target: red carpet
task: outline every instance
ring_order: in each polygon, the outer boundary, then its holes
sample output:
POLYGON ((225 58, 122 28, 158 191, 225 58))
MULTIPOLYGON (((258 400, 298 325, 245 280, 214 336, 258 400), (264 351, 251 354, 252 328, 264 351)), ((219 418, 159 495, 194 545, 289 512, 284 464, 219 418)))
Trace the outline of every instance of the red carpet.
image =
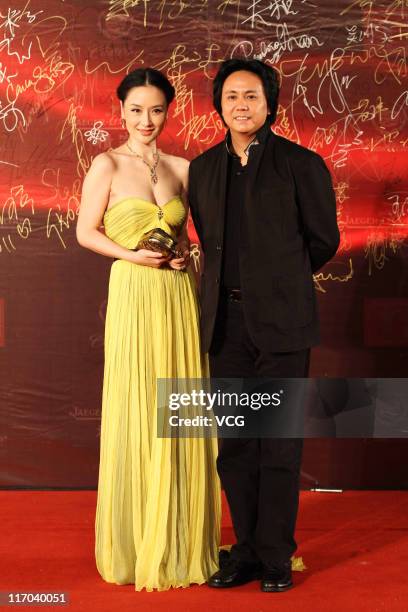
MULTIPOLYGON (((401 491, 360 492, 350 491, 342 494, 302 492, 297 534, 299 548, 297 554, 303 557, 308 570, 294 573, 296 589, 280 594, 261 593, 257 582, 234 589, 219 591, 203 586, 157 593, 136 593, 132 585, 118 586, 105 583, 96 571, 93 557, 94 517, 96 495, 94 491, 55 492, 43 491, 0 491, 1 542, 0 547, 0 591, 68 591, 71 603, 64 608, 70 611, 83 610, 88 612, 140 610, 199 611, 243 610, 250 612, 272 610, 355 611, 406 611, 408 607, 408 515, 405 503, 408 499, 408 493, 401 491)), ((232 537, 229 515, 225 513, 223 523, 223 543, 231 543, 232 537)), ((61 609, 61 606, 24 606, 24 610, 61 609)))

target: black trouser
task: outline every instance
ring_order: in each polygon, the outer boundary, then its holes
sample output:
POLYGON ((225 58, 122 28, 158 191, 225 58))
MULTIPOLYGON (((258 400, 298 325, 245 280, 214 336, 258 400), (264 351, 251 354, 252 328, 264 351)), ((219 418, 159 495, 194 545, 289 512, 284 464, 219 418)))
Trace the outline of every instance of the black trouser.
MULTIPOLYGON (((256 563, 260 561, 266 566, 287 563, 297 547, 294 536, 299 496, 299 477, 303 443, 303 439, 273 438, 250 439, 224 438, 217 461, 218 472, 228 500, 237 542, 231 549, 231 557, 244 562, 256 563)), ((242 310, 242 304, 222 299, 218 310, 214 336, 209 355, 211 376, 217 378, 253 378, 258 376, 287 378, 308 376, 310 349, 287 353, 268 352, 258 350, 248 335, 242 310)))

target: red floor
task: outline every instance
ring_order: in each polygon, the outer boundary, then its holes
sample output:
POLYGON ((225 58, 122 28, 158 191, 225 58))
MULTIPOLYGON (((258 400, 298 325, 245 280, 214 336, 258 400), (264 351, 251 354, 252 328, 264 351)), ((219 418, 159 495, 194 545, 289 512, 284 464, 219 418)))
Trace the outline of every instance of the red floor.
MULTIPOLYGON (((296 589, 280 594, 261 593, 257 582, 237 588, 218 592, 205 586, 151 593, 136 593, 132 585, 118 586, 105 583, 96 571, 93 555, 94 519, 96 495, 94 491, 57 492, 39 491, 0 491, 1 540, 0 545, 0 591, 68 591, 71 603, 64 608, 70 611, 83 610, 88 612, 140 610, 144 611, 175 610, 182 612, 194 611, 243 610, 250 612, 271 610, 356 611, 408 611, 408 514, 405 504, 408 500, 408 493, 400 491, 325 493, 304 492, 301 497, 297 534, 299 549, 296 555, 302 555, 307 571, 294 573, 296 589)), ((233 541, 229 515, 224 513, 223 544, 233 541)), ((24 606, 23 610, 62 609, 48 606, 24 606)))

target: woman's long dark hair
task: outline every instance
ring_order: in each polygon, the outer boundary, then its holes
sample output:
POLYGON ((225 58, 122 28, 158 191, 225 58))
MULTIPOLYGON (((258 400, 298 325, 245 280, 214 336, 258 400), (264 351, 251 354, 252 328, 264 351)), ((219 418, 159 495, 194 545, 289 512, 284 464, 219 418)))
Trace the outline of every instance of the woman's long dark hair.
POLYGON ((129 92, 134 87, 150 85, 155 86, 163 92, 167 102, 167 106, 171 103, 175 95, 175 90, 167 78, 159 71, 152 68, 138 68, 128 74, 121 82, 117 88, 116 92, 119 99, 124 103, 129 92))

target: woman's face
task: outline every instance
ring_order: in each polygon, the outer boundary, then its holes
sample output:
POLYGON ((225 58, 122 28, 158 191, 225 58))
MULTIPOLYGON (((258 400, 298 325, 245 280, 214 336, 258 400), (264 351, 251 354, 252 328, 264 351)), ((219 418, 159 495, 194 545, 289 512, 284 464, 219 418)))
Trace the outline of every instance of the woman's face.
POLYGON ((162 130, 167 116, 167 105, 164 93, 156 87, 151 85, 133 87, 128 93, 124 103, 121 102, 121 118, 125 120, 126 128, 132 141, 147 145, 158 137, 162 130))

